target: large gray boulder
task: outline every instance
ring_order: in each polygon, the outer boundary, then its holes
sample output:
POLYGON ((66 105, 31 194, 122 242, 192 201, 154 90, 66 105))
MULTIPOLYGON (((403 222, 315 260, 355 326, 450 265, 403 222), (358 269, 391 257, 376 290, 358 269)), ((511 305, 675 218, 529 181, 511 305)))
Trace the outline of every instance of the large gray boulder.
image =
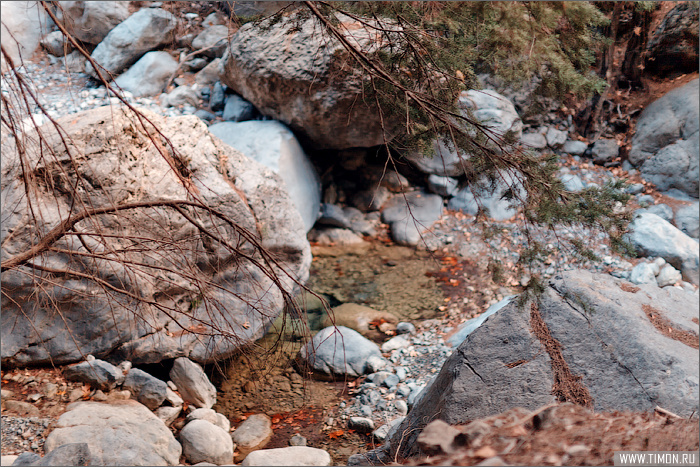
POLYGON ((643 177, 656 185, 662 191, 676 188, 698 199, 700 152, 699 138, 700 124, 699 111, 700 99, 699 95, 700 89, 699 80, 696 79, 682 87, 674 89, 648 106, 642 113, 638 121, 629 156, 629 160, 633 165, 638 166, 643 177))
MULTIPOLYGON (((513 132, 517 141, 522 135, 522 122, 512 102, 497 92, 489 90, 469 90, 461 93, 457 102, 462 114, 466 117, 471 113, 472 117, 489 129, 492 138, 498 138, 508 132, 513 132)), ((432 154, 428 155, 418 152, 409 152, 405 156, 424 173, 445 176, 458 176, 465 173, 465 165, 471 154, 457 152, 450 138, 441 136, 433 141, 432 154)), ((489 140, 485 146, 495 151, 501 150, 497 144, 489 140)))
POLYGON ((377 345, 364 337, 358 332, 343 326, 329 326, 320 331, 300 351, 300 359, 309 364, 310 368, 321 374, 330 375, 338 375, 359 376, 367 372, 367 362, 370 357, 381 357, 381 353, 377 345))
MULTIPOLYGON (((351 59, 337 40, 328 36, 319 22, 311 15, 304 17, 293 11, 289 16, 244 25, 232 36, 227 53, 223 57, 224 68, 221 81, 254 105, 263 114, 284 122, 297 134, 307 138, 318 149, 338 149, 377 146, 391 138, 391 123, 385 132, 382 127, 379 113, 373 104, 364 99, 362 72, 356 67, 343 66, 351 59)), ((341 29, 349 40, 370 54, 374 52, 380 36, 377 32, 348 17, 338 16, 345 27, 341 29)))
MULTIPOLYGON (((171 34, 177 24, 177 18, 169 12, 159 8, 146 8, 136 12, 110 31, 104 39, 100 42, 90 56, 109 73, 116 76, 133 64, 144 54, 172 40, 171 34)), ((97 79, 97 74, 90 64, 86 64, 86 72, 97 79)), ((109 79, 109 75, 104 77, 109 79)))
POLYGON ((654 257, 660 257, 682 272, 684 279, 697 285, 699 284, 699 275, 700 248, 698 242, 684 233, 669 222, 654 214, 646 212, 640 212, 630 224, 627 238, 641 256, 654 257))
POLYGON ((170 76, 176 71, 178 64, 169 53, 162 51, 155 51, 147 53, 126 71, 117 77, 114 81, 115 84, 124 90, 132 93, 135 97, 152 96, 159 95, 163 90, 170 76))
POLYGON ((292 132, 282 123, 275 121, 247 121, 243 122, 222 122, 210 126, 209 131, 224 142, 248 157, 261 163, 281 176, 292 201, 301 215, 307 232, 312 228, 318 217, 321 199, 321 186, 319 177, 313 165, 292 132))
POLYGON ((519 407, 531 410, 563 399, 591 406, 595 411, 651 411, 660 406, 682 416, 688 416, 698 409, 698 296, 675 287, 659 288, 654 284, 636 286, 608 275, 575 270, 553 277, 539 298, 521 305, 515 300, 487 318, 481 325, 472 331, 448 359, 434 381, 406 417, 391 440, 392 454, 407 457, 418 453, 416 438, 428 421, 440 419, 450 424, 458 424, 500 413, 510 408, 519 407))
POLYGON ((118 465, 140 466, 159 465, 178 465, 182 449, 166 425, 144 406, 134 401, 120 401, 109 404, 94 402, 79 402, 69 405, 66 412, 60 416, 53 431, 47 438, 44 447, 45 451, 49 453, 63 445, 74 443, 87 443, 92 460, 91 465, 113 466, 118 465))
POLYGON ((73 36, 83 42, 95 45, 99 44, 113 28, 129 17, 128 3, 119 1, 62 1, 56 12, 57 19, 62 22, 73 36))
MULTIPOLYGON (((86 276, 43 276, 22 268, 2 272, 2 338, 1 345, 2 365, 61 364, 79 361, 89 353, 101 358, 111 353, 115 359, 127 359, 139 365, 184 356, 204 364, 232 354, 238 347, 257 340, 283 309, 283 294, 256 265, 218 244, 200 240, 200 230, 174 210, 138 208, 117 219, 107 216, 97 217, 94 223, 79 223, 82 232, 124 233, 153 239, 152 248, 123 249, 120 237, 105 236, 106 245, 86 236, 87 249, 74 235, 59 240, 55 246, 85 255, 102 248, 124 251, 124 259, 138 265, 154 265, 145 275, 130 273, 114 262, 82 261, 80 270, 86 276), (89 279, 91 275, 139 294, 147 300, 140 302, 89 279), (192 279, 213 284, 200 292, 192 279), (203 291, 209 300, 201 301, 203 291)), ((280 267, 303 282, 307 279, 311 256, 302 219, 292 204, 281 179, 269 169, 234 150, 209 133, 205 124, 194 116, 167 118, 145 111, 147 118, 159 127, 176 149, 181 170, 189 174, 191 186, 203 202, 232 219, 275 257, 280 267)), ((42 174, 61 173, 70 166, 65 183, 75 183, 75 171, 96 185, 82 193, 80 202, 95 207, 131 202, 189 199, 180 179, 131 115, 120 108, 104 107, 59 119, 70 138, 74 154, 80 154, 73 166, 51 125, 43 128, 48 146, 57 152, 56 158, 42 158, 32 146, 26 154, 27 168, 44 180, 42 174)), ((76 200, 60 187, 31 191, 29 197, 38 221, 32 221, 12 138, 3 137, 1 254, 3 261, 31 248, 37 232, 47 232, 65 219, 76 200)), ((207 215, 200 216, 201 227, 236 240, 238 233, 207 215)), ((57 252, 48 252, 40 260, 54 268, 74 268, 76 260, 57 252)), ((240 251, 260 260, 250 243, 241 239, 240 251)), ((282 286, 292 290, 296 284, 284 273, 277 274, 282 286)))

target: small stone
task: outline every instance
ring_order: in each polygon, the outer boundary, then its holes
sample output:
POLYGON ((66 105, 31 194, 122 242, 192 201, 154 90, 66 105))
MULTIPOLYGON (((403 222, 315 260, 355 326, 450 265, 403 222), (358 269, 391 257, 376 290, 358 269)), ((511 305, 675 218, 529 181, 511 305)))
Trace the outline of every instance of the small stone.
POLYGON ((381 347, 382 352, 386 353, 398 349, 408 347, 410 344, 410 342, 406 336, 407 335, 397 335, 384 343, 381 347))
POLYGON ((179 436, 182 446, 183 454, 188 461, 193 464, 200 462, 211 462, 218 465, 228 464, 232 462, 234 450, 233 442, 228 433, 215 425, 205 420, 198 419, 187 423, 181 431, 179 436))
POLYGON ((96 390, 92 397, 92 400, 100 402, 106 401, 108 399, 104 392, 101 390, 96 390))
POLYGON ((408 408, 407 403, 403 400, 398 400, 394 402, 394 406, 399 414, 403 416, 407 414, 408 412, 408 408))
POLYGON ((363 417, 351 417, 348 421, 348 428, 356 431, 362 433, 371 433, 375 428, 374 423, 371 419, 363 417))
POLYGON ((414 325, 412 323, 406 322, 399 322, 397 325, 396 330, 397 334, 411 334, 415 333, 416 329, 414 325))
POLYGON ((143 371, 133 367, 128 373, 123 384, 124 389, 130 390, 136 397, 138 401, 153 411, 162 404, 166 397, 167 390, 167 386, 165 382, 143 371))
POLYGON ((299 434, 297 433, 290 438, 289 443, 290 446, 306 446, 307 444, 307 439, 299 434))
POLYGON ((682 280, 682 276, 680 271, 679 271, 669 264, 665 264, 660 270, 656 280, 659 287, 663 287, 671 285, 678 283, 682 280))
POLYGON ((70 392, 69 396, 69 400, 70 402, 74 402, 80 400, 83 396, 83 391, 80 389, 74 389, 70 392))
POLYGON ((640 263, 632 269, 630 273, 629 281, 635 284, 656 283, 656 277, 652 265, 648 263, 640 263))
POLYGON ((166 383, 169 388, 173 391, 177 391, 178 389, 176 385, 172 381, 168 380, 166 383))
POLYGON ((34 403, 40 400, 43 396, 42 394, 38 393, 34 393, 27 396, 27 400, 34 403))
POLYGON ((64 377, 69 381, 80 382, 90 384, 93 388, 100 389, 104 391, 110 391, 118 384, 122 382, 124 377, 121 370, 107 362, 96 359, 91 360, 64 368, 64 377))
POLYGON ((161 419, 166 426, 170 426, 177 418, 181 412, 182 408, 180 407, 175 407, 163 406, 156 409, 154 413, 160 419, 161 419))

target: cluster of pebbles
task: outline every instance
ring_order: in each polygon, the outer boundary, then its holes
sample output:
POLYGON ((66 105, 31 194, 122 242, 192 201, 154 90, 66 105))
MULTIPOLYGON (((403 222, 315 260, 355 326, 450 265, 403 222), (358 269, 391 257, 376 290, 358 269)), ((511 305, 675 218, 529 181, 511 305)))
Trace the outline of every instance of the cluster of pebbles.
POLYGON ((28 451, 33 452, 38 454, 43 447, 47 430, 52 422, 52 420, 47 418, 33 417, 28 418, 2 415, 1 432, 2 436, 1 447, 3 453, 17 454, 28 451))

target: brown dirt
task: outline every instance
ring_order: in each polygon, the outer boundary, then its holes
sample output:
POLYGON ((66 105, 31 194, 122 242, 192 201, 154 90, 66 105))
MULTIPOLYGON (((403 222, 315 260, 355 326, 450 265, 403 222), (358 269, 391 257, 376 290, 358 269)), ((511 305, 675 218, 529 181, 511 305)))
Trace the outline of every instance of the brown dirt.
POLYGON ((584 465, 589 466, 612 465, 614 451, 698 451, 700 435, 697 419, 680 419, 656 413, 634 413, 626 412, 596 413, 574 404, 562 404, 542 411, 538 415, 521 417, 522 409, 515 409, 483 420, 489 427, 488 431, 455 452, 413 461, 410 465, 454 465, 463 466, 476 465, 489 459, 488 465, 584 465))
POLYGON ((563 356, 561 350, 561 345, 557 340, 553 338, 546 324, 540 314, 538 306, 534 301, 531 305, 531 313, 530 326, 533 332, 545 348, 550 357, 554 380, 552 392, 560 402, 572 402, 585 407, 591 407, 593 400, 588 390, 581 381, 581 377, 573 374, 563 356))
POLYGON ((641 288, 634 286, 630 285, 629 283, 624 282, 620 284, 620 289, 626 292, 633 293, 637 293, 640 289, 641 288))
POLYGON ((655 328, 665 336, 678 341, 695 349, 700 349, 700 340, 698 335, 692 332, 675 328, 661 313, 660 311, 645 303, 642 308, 646 315, 655 328))
POLYGON ((240 355, 228 362, 222 372, 212 380, 219 390, 214 410, 223 414, 231 420, 233 430, 251 414, 264 413, 272 418, 273 436, 265 448, 287 447, 294 433, 306 437, 308 446, 327 450, 331 455, 333 465, 344 465, 350 455, 372 448, 366 446, 370 438, 346 428, 345 422, 338 417, 338 404, 344 400, 349 400, 356 381, 341 379, 329 382, 313 380, 302 376, 309 376, 309 372, 295 364, 294 360, 301 345, 300 341, 284 339, 276 342, 276 336, 269 335, 258 343, 262 348, 273 349, 260 353, 261 348, 240 355))

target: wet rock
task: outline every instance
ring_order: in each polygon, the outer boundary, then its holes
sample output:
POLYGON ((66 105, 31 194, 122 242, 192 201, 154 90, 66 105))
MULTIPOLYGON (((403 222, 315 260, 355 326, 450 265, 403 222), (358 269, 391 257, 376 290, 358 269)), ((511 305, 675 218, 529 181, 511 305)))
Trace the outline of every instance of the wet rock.
POLYGON ((610 162, 619 155, 619 146, 616 140, 612 139, 600 139, 592 146, 592 154, 594 163, 602 165, 607 162, 610 162))
POLYGON ((61 3, 61 8, 56 11, 57 18, 69 25, 71 34, 80 41, 95 45, 100 43, 108 34, 111 30, 129 17, 128 5, 123 2, 79 1, 66 1, 61 3))
POLYGON ((282 178, 292 201, 303 219, 307 232, 311 229, 318 217, 321 198, 319 178, 313 165, 292 132, 282 123, 274 121, 248 121, 235 123, 231 122, 218 123, 209 127, 210 132, 221 139, 225 143, 236 149, 250 158, 259 162, 279 174, 282 178))
POLYGON ((177 386, 183 400, 197 407, 211 408, 216 402, 216 389, 207 377, 200 365, 184 357, 176 358, 170 373, 170 378, 177 386))
POLYGON ((192 48, 196 50, 202 49, 206 47, 209 49, 202 53, 211 58, 217 58, 222 56, 227 46, 228 31, 228 27, 224 25, 212 25, 205 28, 192 42, 192 48))
POLYGON ((64 369, 63 373, 66 380, 85 383, 89 384, 91 387, 105 391, 111 391, 117 385, 124 381, 124 376, 121 370, 107 362, 96 359, 90 362, 85 361, 78 364, 69 366, 64 369))
POLYGON ((222 116, 223 120, 237 122, 251 120, 255 117, 256 110, 252 104, 238 95, 233 94, 226 97, 225 105, 224 107, 222 116))
MULTIPOLYGON (((117 75, 134 63, 144 54, 171 40, 170 34, 177 24, 177 18, 170 13, 160 8, 148 8, 137 11, 111 30, 104 39, 100 42, 92 53, 91 58, 113 75, 117 75)), ((86 65, 86 72, 97 79, 97 74, 90 65, 86 65)))
POLYGON ((241 464, 244 466, 327 466, 331 465, 331 457, 325 450, 303 446, 290 446, 290 447, 262 450, 251 452, 241 464))
POLYGON ((230 435, 225 431, 219 427, 203 419, 195 419, 185 425, 179 435, 183 453, 186 459, 193 464, 200 462, 209 462, 219 465, 228 464, 232 463, 234 450, 233 442, 230 435))
POLYGON ((237 450, 239 454, 236 458, 237 463, 253 451, 264 448, 270 440, 273 434, 271 420, 267 415, 261 414, 256 414, 248 417, 230 436, 233 441, 237 446, 237 450))
POLYGON ((684 279, 697 285, 700 281, 698 277, 698 267, 699 259, 698 242, 692 239, 668 222, 653 214, 647 213, 640 213, 630 225, 628 239, 640 255, 652 257, 662 257, 670 264, 681 271, 684 279))
POLYGON ((46 439, 45 450, 47 454, 63 445, 79 442, 87 442, 92 458, 93 465, 176 465, 179 461, 182 448, 162 421, 144 406, 134 401, 125 401, 118 403, 109 404, 94 402, 80 402, 70 405, 67 411, 58 419, 56 427, 46 439))
POLYGON ((381 353, 377 345, 370 341, 354 330, 343 326, 325 328, 317 333, 312 340, 303 347, 300 352, 300 358, 309 363, 310 367, 319 372, 326 375, 339 375, 346 374, 350 376, 359 376, 366 372, 368 359, 372 356, 381 357, 381 353))

